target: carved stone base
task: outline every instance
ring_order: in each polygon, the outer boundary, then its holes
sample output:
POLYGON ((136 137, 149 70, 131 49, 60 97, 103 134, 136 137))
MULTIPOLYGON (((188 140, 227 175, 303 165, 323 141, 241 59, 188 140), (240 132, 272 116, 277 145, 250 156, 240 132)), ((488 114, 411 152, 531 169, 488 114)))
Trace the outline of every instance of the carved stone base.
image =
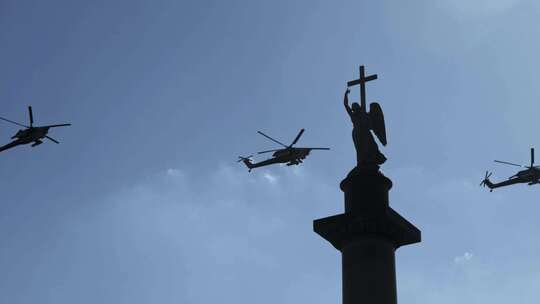
POLYGON ((340 184, 340 188, 344 192, 345 208, 345 213, 354 214, 363 218, 370 218, 382 216, 389 205, 388 197, 388 193, 392 186, 392 181, 383 175, 378 169, 370 168, 364 168, 360 169, 357 167, 350 172, 347 176, 340 184))

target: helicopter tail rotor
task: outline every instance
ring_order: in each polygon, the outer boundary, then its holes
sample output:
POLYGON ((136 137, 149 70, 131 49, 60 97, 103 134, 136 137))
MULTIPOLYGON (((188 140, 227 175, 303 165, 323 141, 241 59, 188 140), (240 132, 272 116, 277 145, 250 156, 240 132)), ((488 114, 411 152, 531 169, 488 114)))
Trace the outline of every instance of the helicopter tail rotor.
POLYGON ((480 184, 480 186, 486 187, 487 186, 489 187, 491 183, 489 179, 491 177, 492 173, 493 172, 489 172, 487 171, 486 170, 484 178, 480 184))
POLYGON ((248 169, 249 172, 251 172, 251 171, 254 167, 251 161, 251 157, 254 155, 249 155, 251 156, 245 157, 239 156, 239 158, 238 162, 243 162, 248 169))
POLYGON ((254 156, 252 155, 245 157, 241 156, 237 157, 239 158, 237 162, 247 161, 251 161, 251 158, 254 156))

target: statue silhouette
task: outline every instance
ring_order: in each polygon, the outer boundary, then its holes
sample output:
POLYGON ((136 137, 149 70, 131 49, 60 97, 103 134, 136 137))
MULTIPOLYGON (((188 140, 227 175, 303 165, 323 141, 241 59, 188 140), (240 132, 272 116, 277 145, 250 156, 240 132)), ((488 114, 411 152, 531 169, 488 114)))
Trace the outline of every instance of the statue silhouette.
POLYGON ((379 103, 371 103, 369 112, 366 111, 365 104, 361 106, 357 103, 352 103, 352 109, 349 105, 348 97, 350 90, 348 87, 344 95, 344 106, 351 119, 353 126, 352 136, 356 151, 357 157, 357 167, 360 168, 364 167, 368 168, 373 167, 377 167, 385 162, 386 158, 380 151, 371 131, 372 129, 383 145, 386 145, 386 136, 383 113, 379 103))

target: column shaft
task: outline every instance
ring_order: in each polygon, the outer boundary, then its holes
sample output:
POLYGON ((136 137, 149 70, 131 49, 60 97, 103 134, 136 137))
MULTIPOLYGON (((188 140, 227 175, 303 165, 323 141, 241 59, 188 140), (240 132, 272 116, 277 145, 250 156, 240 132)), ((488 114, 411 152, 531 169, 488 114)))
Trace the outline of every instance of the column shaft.
POLYGON ((390 241, 383 237, 377 236, 364 235, 345 242, 341 248, 342 256, 342 268, 343 304, 397 304, 395 268, 395 250, 394 246, 390 241))

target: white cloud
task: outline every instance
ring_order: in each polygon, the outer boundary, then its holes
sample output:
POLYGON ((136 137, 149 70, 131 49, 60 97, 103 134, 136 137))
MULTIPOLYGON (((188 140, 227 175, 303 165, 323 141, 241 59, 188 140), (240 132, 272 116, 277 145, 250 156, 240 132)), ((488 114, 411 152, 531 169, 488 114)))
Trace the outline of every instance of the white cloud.
POLYGON ((180 170, 172 168, 170 168, 166 170, 166 174, 171 177, 178 177, 182 175, 182 172, 180 170))
POLYGON ((264 178, 270 183, 273 184, 277 182, 277 177, 267 172, 263 174, 264 178))
MULTIPOLYGON (((165 273, 153 270, 156 276, 150 279, 160 281, 159 275, 166 277, 174 274, 174 285, 190 291, 179 296, 178 301, 188 303, 206 303, 221 300, 228 302, 248 302, 248 298, 259 297, 262 292, 266 294, 261 303, 297 303, 304 295, 290 293, 290 287, 305 284, 307 273, 315 277, 316 289, 326 285, 337 286, 340 280, 327 276, 328 266, 338 276, 340 270, 339 265, 322 265, 314 272, 313 267, 318 256, 335 252, 311 230, 311 221, 318 217, 316 213, 332 216, 333 211, 327 211, 330 201, 341 202, 341 193, 337 187, 329 188, 323 180, 312 174, 309 181, 293 173, 285 172, 246 172, 241 168, 222 165, 210 175, 202 177, 205 182, 197 183, 198 178, 178 169, 165 169, 165 175, 150 178, 107 199, 103 213, 109 214, 107 225, 120 226, 122 231, 120 240, 113 240, 119 255, 136 256, 141 253, 153 269, 166 269, 165 273), (261 286, 272 286, 273 292, 269 293, 261 286), (205 286, 212 286, 212 293, 204 292, 205 286), (279 188, 274 185, 283 180, 279 188)), ((339 298, 339 289, 335 288, 334 293, 326 296, 339 298)), ((133 270, 136 276, 148 276, 143 271, 133 270)))
POLYGON ((462 255, 458 256, 454 258, 454 262, 457 264, 461 264, 465 263, 469 261, 473 258, 473 254, 468 252, 466 252, 462 255))
POLYGON ((296 175, 297 176, 302 176, 304 173, 304 168, 300 166, 294 166, 291 170, 292 174, 296 175))

